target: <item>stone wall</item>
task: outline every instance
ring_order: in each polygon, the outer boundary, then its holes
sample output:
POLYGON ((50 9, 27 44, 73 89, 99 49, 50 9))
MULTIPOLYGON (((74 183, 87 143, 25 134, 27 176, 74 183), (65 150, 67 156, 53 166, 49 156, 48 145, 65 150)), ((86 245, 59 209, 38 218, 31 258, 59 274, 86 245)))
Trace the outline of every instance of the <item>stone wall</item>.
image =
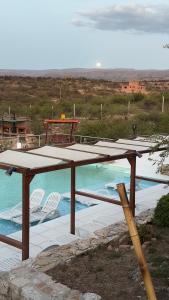
POLYGON ((41 272, 37 271, 32 268, 26 267, 24 265, 20 267, 7 273, 5 272, 1 273, 0 278, 0 300, 10 300, 8 299, 16 300, 74 300, 101 300, 101 297, 95 294, 91 293, 87 293, 83 294, 76 290, 72 290, 66 286, 60 283, 56 283, 47 275, 41 272))
MULTIPOLYGON (((102 229, 96 231, 87 238, 83 239, 80 239, 66 245, 60 246, 56 246, 50 249, 39 254, 33 262, 27 262, 27 264, 35 269, 40 271, 45 272, 53 268, 59 264, 63 264, 70 261, 73 258, 78 255, 80 255, 86 252, 96 248, 101 245, 107 244, 111 241, 119 241, 122 237, 128 230, 127 226, 125 222, 118 222, 120 223, 113 224, 102 229)), ((148 209, 148 210, 140 214, 136 219, 137 224, 147 223, 151 220, 153 213, 154 209, 148 209)))
MULTIPOLYGON (((30 259, 24 262, 17 268, 9 272, 0 272, 0 300, 72 300, 101 300, 101 297, 95 294, 89 293, 83 294, 76 290, 72 290, 63 284, 55 283, 49 276, 43 273, 53 268, 59 264, 63 264, 70 261, 72 258, 85 252, 96 248, 100 245, 107 244, 111 241, 116 241, 121 240, 123 235, 127 233, 127 226, 124 222, 120 222, 96 231, 87 238, 77 240, 67 245, 51 247, 51 249, 44 251, 34 259, 30 259)), ((153 210, 148 210, 140 215, 136 219, 137 223, 146 223, 151 220, 153 210)))

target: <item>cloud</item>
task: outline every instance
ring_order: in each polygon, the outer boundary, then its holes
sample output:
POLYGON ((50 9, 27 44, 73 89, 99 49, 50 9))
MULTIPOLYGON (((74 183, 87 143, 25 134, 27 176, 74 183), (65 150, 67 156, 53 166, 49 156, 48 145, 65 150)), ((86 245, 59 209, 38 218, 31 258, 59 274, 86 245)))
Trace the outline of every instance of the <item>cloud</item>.
POLYGON ((114 5, 101 9, 94 10, 86 12, 77 12, 77 18, 72 21, 74 25, 82 27, 88 27, 97 29, 101 30, 116 31, 125 31, 135 33, 139 32, 142 33, 169 33, 169 5, 135 5, 130 4, 126 5, 114 5))

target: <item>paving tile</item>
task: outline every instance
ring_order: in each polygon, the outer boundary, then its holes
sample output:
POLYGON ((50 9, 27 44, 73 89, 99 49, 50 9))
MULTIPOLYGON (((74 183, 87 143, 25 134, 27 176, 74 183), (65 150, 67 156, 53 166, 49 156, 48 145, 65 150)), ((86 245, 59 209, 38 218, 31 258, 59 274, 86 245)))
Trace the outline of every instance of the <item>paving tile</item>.
POLYGON ((49 236, 51 238, 55 238, 56 236, 60 236, 62 234, 66 233, 70 231, 70 227, 66 226, 62 227, 64 226, 59 226, 59 227, 44 231, 42 234, 42 236, 46 237, 48 240, 49 236))
POLYGON ((20 263, 21 258, 20 258, 13 256, 14 257, 9 257, 1 259, 0 260, 0 271, 9 271, 14 268, 18 266, 20 263))
POLYGON ((79 238, 83 238, 81 239, 89 237, 90 234, 91 236, 91 232, 87 231, 85 228, 81 227, 79 227, 77 226, 75 230, 76 232, 76 236, 79 238))
POLYGON ((35 245, 31 243, 30 246, 30 257, 36 257, 42 250, 43 249, 39 246, 35 245))
POLYGON ((16 248, 11 246, 12 247, 8 246, 3 246, 5 247, 0 248, 0 256, 2 260, 3 256, 5 258, 9 256, 10 258, 10 256, 14 256, 18 253, 19 254, 21 250, 20 250, 16 248))
POLYGON ((0 242, 0 249, 3 247, 7 246, 7 244, 2 242, 0 242))
MULTIPOLYGON (((98 217, 93 220, 93 222, 95 222, 103 225, 104 227, 107 226, 112 225, 110 224, 114 223, 114 221, 116 218, 116 216, 112 215, 107 215, 105 216, 106 215, 102 216, 98 218, 98 217)), ((123 217, 123 216, 121 213, 122 217, 123 217)))
POLYGON ((43 242, 45 242, 46 238, 47 237, 40 234, 39 235, 37 234, 32 234, 30 239, 30 243, 35 244, 33 245, 38 245, 43 242))
POLYGON ((70 234, 66 233, 68 234, 60 235, 62 236, 57 236, 57 241, 55 242, 61 245, 67 244, 78 239, 78 236, 70 234))
POLYGON ((85 228, 86 231, 91 232, 91 233, 104 227, 102 224, 92 222, 90 223, 86 223, 84 228, 85 228))
POLYGON ((17 240, 21 241, 22 237, 22 231, 18 231, 9 235, 8 236, 14 239, 18 239, 17 240))
POLYGON ((51 240, 53 239, 49 240, 48 240, 39 244, 39 246, 40 246, 42 250, 40 252, 45 249, 51 246, 56 245, 61 245, 55 240, 51 240))
POLYGON ((62 231, 69 228, 70 226, 70 220, 69 222, 61 223, 57 223, 53 222, 47 225, 49 226, 46 228, 45 228, 44 232, 48 232, 47 231, 49 232, 51 230, 60 231, 58 230, 62 231))

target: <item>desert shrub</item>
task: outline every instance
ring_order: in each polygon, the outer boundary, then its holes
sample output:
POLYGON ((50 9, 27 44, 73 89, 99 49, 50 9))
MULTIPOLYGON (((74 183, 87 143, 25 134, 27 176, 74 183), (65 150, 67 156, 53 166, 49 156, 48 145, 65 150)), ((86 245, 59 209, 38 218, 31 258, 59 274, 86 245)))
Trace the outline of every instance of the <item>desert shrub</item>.
POLYGON ((79 136, 80 135, 89 136, 99 137, 116 138, 121 138, 126 137, 129 135, 130 129, 130 123, 125 121, 126 120, 120 120, 119 122, 116 120, 108 122, 100 121, 92 121, 94 122, 89 121, 85 121, 85 122, 80 124, 78 131, 79 136))
POLYGON ((110 103, 115 104, 127 104, 130 99, 131 102, 132 98, 130 95, 123 95, 117 94, 119 95, 115 95, 110 98, 110 103))
MULTIPOLYGON (((149 241, 155 236, 153 232, 153 228, 151 224, 138 224, 136 225, 139 237, 141 244, 142 244, 147 241, 149 241)), ((127 244, 132 244, 132 241, 130 236, 128 233, 127 238, 127 244)))
POLYGON ((146 111, 150 110, 151 111, 156 105, 157 107, 157 103, 155 101, 151 100, 144 100, 142 104, 142 109, 143 107, 146 111))
POLYGON ((133 101, 136 102, 142 101, 145 97, 145 95, 141 93, 137 93, 133 94, 133 101))
POLYGON ((153 220, 156 225, 163 227, 169 227, 169 194, 166 195, 161 197, 155 209, 154 216, 153 220))
POLYGON ((146 241, 150 241, 152 237, 153 233, 152 232, 152 226, 147 224, 141 224, 137 226, 138 233, 140 238, 141 244, 142 244, 146 241))

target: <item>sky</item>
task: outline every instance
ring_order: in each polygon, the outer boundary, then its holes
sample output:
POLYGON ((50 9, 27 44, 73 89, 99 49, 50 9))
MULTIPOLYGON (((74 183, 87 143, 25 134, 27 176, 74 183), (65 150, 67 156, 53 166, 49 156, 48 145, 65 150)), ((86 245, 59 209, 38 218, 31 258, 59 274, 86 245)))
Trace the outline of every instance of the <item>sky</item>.
POLYGON ((159 0, 137 0, 133 1, 113 0, 0 0, 0 69, 33 69, 31 70, 46 69, 81 68, 124 68, 147 69, 169 69, 169 49, 163 48, 164 44, 169 43, 169 0, 159 0))

